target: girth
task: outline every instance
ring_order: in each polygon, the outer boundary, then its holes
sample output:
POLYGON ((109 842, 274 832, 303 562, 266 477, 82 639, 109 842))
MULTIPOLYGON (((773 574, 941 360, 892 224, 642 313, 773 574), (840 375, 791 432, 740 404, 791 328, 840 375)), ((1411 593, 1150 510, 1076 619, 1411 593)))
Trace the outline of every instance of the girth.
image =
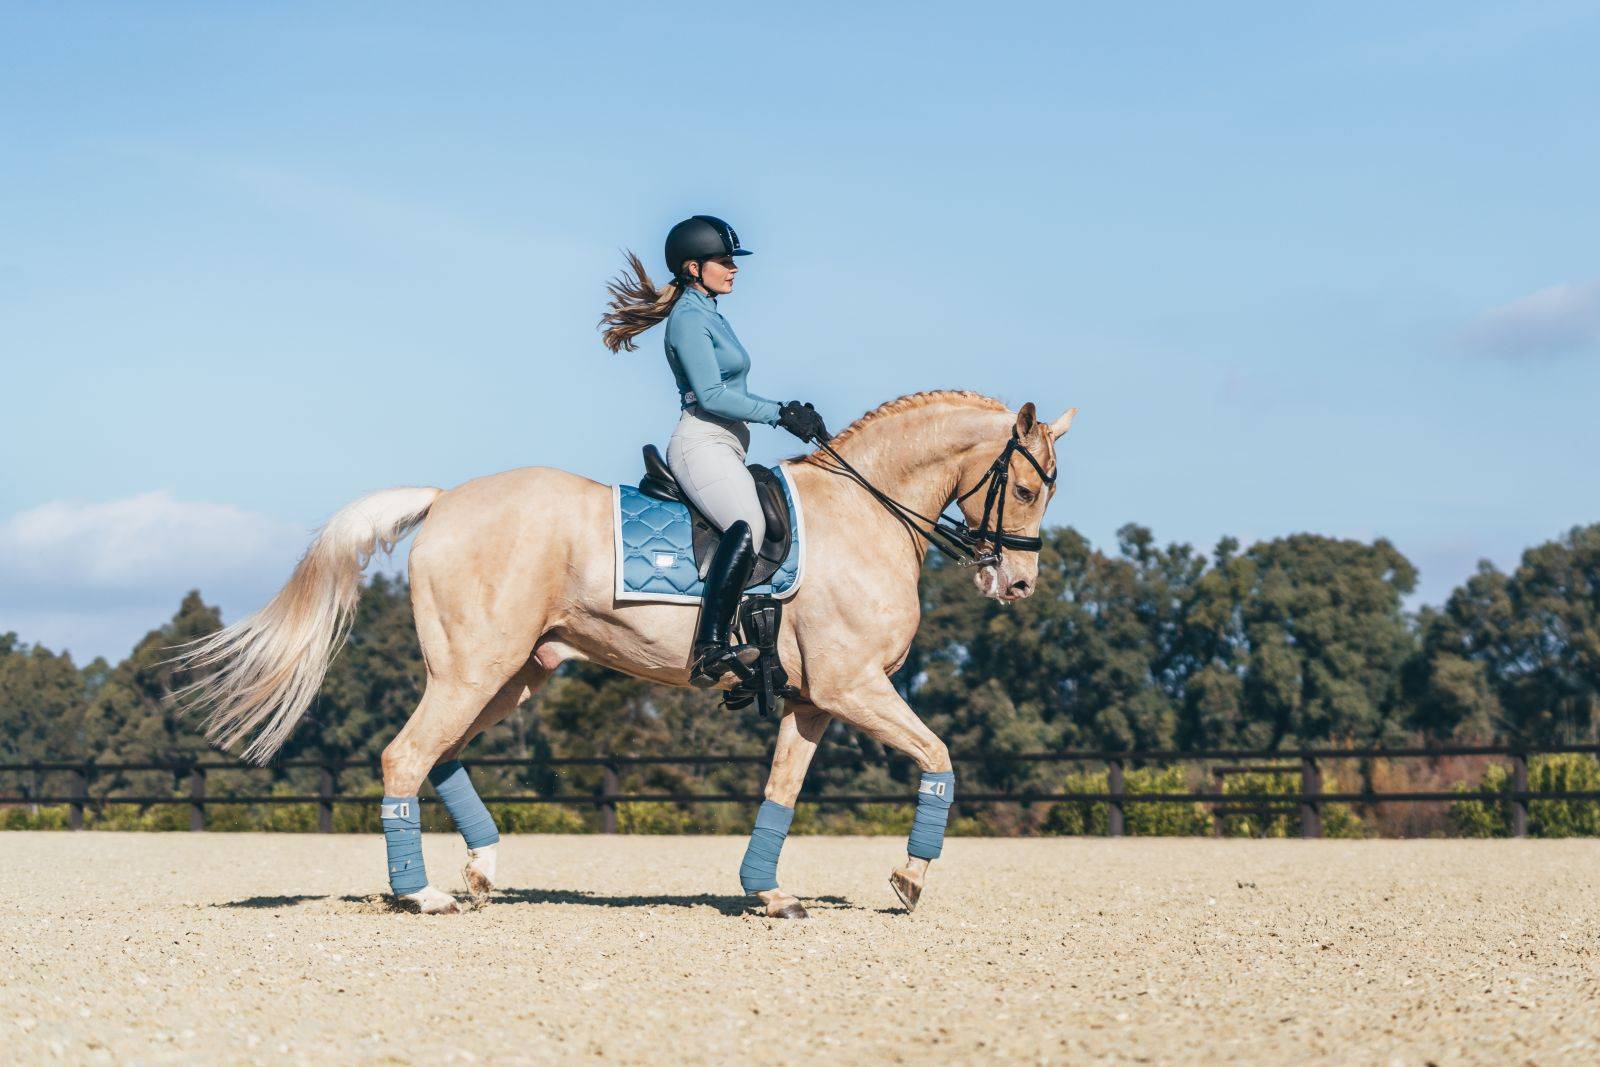
MULTIPOLYGON (((766 524, 766 531, 747 587, 765 584, 783 564, 790 553, 792 520, 782 484, 774 471, 769 467, 751 464, 748 469, 754 481, 766 524)), ((659 500, 680 502, 688 508, 691 523, 693 552, 697 569, 703 572, 721 537, 721 530, 700 512, 683 492, 656 446, 647 444, 643 449, 645 473, 638 483, 640 493, 659 500)))

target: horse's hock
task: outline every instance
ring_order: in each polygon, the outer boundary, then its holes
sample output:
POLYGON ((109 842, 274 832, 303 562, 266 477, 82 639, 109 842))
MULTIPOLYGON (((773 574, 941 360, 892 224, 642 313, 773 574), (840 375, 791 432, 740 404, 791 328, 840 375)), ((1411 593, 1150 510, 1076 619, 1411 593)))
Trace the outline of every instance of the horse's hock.
MULTIPOLYGON (((731 837, 506 837, 491 904, 448 919, 392 914, 383 900, 382 843, 368 835, 9 833, 0 838, 10 862, 0 868, 0 1017, 10 1061, 291 1061, 530 1062, 596 1057, 627 1062, 870 1061, 917 1056, 1062 1062, 1416 1063, 1595 1062, 1600 1025, 1590 1007, 1600 968, 1600 905, 1590 841, 1264 841, 1189 839, 953 839, 934 895, 911 917, 901 913, 882 875, 901 840, 796 836, 785 851, 786 882, 805 896, 812 920, 793 924, 756 917, 732 876, 745 840, 731 837)), ((458 892, 463 847, 456 835, 428 835, 424 849, 442 887, 458 892)))

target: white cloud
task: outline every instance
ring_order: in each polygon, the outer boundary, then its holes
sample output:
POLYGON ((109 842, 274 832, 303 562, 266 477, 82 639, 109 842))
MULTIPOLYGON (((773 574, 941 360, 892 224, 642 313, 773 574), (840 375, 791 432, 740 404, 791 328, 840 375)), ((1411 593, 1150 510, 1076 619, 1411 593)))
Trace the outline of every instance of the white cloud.
POLYGON ((1486 312, 1465 332, 1464 341, 1474 351, 1504 359, 1520 359, 1557 356, 1600 345, 1600 279, 1582 283, 1556 285, 1486 312))
POLYGON ((23 640, 73 650, 80 660, 99 655, 120 659, 148 631, 170 618, 186 590, 200 588, 209 602, 224 604, 231 616, 255 609, 284 581, 312 535, 307 529, 227 504, 180 500, 165 492, 152 492, 109 502, 52 501, 0 521, 0 631, 15 630, 23 640))
POLYGON ((17 590, 93 591, 100 592, 141 591, 178 581, 231 580, 257 573, 263 566, 280 564, 309 541, 308 532, 228 504, 179 500, 160 490, 106 503, 53 501, 15 515, 0 524, 0 596, 9 601, 17 590))

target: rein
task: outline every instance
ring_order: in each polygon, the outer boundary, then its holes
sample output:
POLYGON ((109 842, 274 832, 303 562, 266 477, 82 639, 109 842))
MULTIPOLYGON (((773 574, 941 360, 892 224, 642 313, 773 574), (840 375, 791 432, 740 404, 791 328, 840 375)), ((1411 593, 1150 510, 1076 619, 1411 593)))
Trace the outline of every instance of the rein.
POLYGON ((1005 548, 1028 552, 1040 552, 1043 538, 1006 533, 1003 528, 1006 491, 1009 483, 1009 464, 1013 454, 1019 453, 1026 458, 1047 486, 1055 484, 1056 476, 1045 471, 1037 459, 1025 448, 1013 426, 1010 440, 989 469, 968 491, 955 498, 957 506, 987 486, 983 514, 978 530, 972 530, 963 518, 954 518, 941 512, 937 517, 930 518, 898 502, 875 486, 826 442, 818 440, 817 445, 888 511, 921 536, 934 548, 961 566, 985 566, 998 563, 1005 548), (979 551, 989 543, 994 546, 992 551, 979 551), (995 526, 989 528, 992 515, 995 526))

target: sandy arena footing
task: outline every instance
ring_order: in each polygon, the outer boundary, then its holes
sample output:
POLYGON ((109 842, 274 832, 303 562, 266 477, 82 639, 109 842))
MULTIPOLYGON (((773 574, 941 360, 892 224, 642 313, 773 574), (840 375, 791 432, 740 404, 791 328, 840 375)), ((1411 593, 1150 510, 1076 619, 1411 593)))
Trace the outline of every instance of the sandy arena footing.
MULTIPOLYGON (((1241 841, 1137 839, 950 840, 916 915, 902 915, 885 880, 904 844, 892 839, 792 837, 783 857, 784 886, 804 898, 813 916, 805 922, 767 920, 750 911, 735 879, 744 840, 724 837, 517 837, 504 840, 500 887, 489 907, 448 918, 393 914, 382 905, 383 845, 376 836, 0 833, 0 1058, 13 1062, 162 1063, 538 1063, 573 1060, 668 1063, 882 1062, 1539 1064, 1600 1063, 1600 844, 1587 841, 1241 841)), ((425 850, 435 886, 462 893, 460 840, 430 835, 425 850)))

